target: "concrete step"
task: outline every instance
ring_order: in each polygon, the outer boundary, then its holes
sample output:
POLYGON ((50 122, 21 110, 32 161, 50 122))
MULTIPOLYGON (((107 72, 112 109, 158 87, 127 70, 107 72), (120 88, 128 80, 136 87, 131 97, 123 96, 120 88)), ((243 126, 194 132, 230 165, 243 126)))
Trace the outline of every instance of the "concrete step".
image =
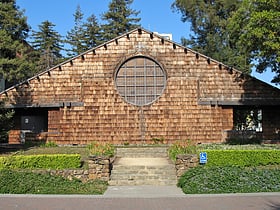
POLYGON ((141 147, 120 147, 116 149, 116 158, 113 164, 113 170, 112 168, 109 184, 112 185, 165 185, 177 185, 177 180, 175 166, 168 158, 168 147, 163 146, 159 147, 144 147, 146 146, 141 147))
POLYGON ((133 179, 129 180, 110 180, 109 183, 110 186, 138 186, 142 185, 149 186, 147 185, 156 186, 176 186, 177 182, 176 180, 161 180, 157 179, 151 180, 153 179, 147 180, 136 180, 133 179))
POLYGON ((141 165, 143 166, 137 165, 115 165, 113 166, 112 175, 115 172, 119 172, 123 171, 128 172, 141 172, 154 171, 152 172, 162 171, 162 173, 166 171, 174 171, 174 175, 175 173, 175 169, 173 165, 164 165, 154 166, 146 165, 148 166, 141 165))
POLYGON ((146 146, 148 147, 120 147, 116 148, 116 155, 117 157, 130 158, 142 158, 144 157, 149 158, 147 157, 154 158, 152 157, 157 158, 163 157, 161 158, 167 158, 168 156, 168 152, 167 154, 168 149, 169 148, 165 146, 157 147, 150 147, 146 146))

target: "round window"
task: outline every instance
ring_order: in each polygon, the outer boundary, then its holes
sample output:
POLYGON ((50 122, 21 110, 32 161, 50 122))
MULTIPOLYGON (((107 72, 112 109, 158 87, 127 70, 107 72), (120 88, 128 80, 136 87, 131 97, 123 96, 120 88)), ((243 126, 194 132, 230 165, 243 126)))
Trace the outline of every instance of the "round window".
POLYGON ((147 105, 152 103, 160 97, 163 92, 165 88, 166 82, 166 75, 164 71, 159 64, 150 58, 140 56, 142 57, 134 57, 124 62, 118 70, 116 74, 115 80, 117 89, 119 93, 127 102, 138 106, 142 106, 147 105))

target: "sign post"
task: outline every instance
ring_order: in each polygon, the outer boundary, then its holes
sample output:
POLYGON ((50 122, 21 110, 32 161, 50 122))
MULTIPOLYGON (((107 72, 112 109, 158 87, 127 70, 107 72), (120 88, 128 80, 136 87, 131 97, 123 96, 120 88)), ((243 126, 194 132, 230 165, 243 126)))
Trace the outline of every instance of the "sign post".
POLYGON ((207 153, 205 152, 201 152, 200 155, 200 164, 206 164, 207 162, 207 153))

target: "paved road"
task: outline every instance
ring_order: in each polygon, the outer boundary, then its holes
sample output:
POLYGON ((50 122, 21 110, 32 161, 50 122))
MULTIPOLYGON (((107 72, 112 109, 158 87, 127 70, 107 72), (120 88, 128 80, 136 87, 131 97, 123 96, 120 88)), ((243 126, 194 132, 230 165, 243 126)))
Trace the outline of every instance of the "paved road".
POLYGON ((0 210, 195 210, 193 209, 204 210, 280 210, 280 193, 265 193, 243 194, 203 195, 183 195, 178 189, 170 187, 110 187, 104 195, 100 196, 95 196, 87 195, 83 196, 77 195, 8 195, 0 195, 0 210))

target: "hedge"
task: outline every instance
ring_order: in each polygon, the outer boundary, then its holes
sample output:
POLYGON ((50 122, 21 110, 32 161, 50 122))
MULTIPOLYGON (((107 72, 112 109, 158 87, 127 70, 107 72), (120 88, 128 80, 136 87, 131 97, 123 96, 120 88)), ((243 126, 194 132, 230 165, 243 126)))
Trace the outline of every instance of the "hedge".
POLYGON ((80 162, 81 156, 78 154, 46 154, 44 155, 20 155, 10 156, 0 157, 0 169, 58 169, 75 168, 79 168, 81 165, 81 160, 80 162))
POLYGON ((207 156, 207 166, 256 166, 275 165, 280 164, 280 150, 206 150, 207 156))

